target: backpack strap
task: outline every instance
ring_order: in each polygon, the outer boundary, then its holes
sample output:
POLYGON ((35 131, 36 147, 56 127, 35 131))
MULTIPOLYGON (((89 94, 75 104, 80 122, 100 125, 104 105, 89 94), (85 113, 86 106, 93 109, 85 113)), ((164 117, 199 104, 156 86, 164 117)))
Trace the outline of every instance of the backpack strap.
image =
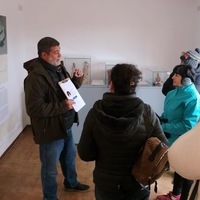
POLYGON ((147 134, 147 139, 151 137, 152 130, 152 126, 151 126, 149 117, 150 115, 150 110, 149 105, 145 104, 144 108, 144 112, 143 116, 145 127, 147 134))
MULTIPOLYGON (((147 135, 147 139, 151 137, 152 129, 153 129, 151 124, 150 123, 150 117, 149 119, 150 114, 150 110, 149 105, 145 104, 144 108, 144 112, 143 117, 146 131, 147 135)), ((155 181, 154 192, 157 193, 157 181, 155 181)), ((151 185, 149 181, 148 188, 150 192, 151 189, 151 185)), ((158 148, 160 148, 159 145, 158 148)))

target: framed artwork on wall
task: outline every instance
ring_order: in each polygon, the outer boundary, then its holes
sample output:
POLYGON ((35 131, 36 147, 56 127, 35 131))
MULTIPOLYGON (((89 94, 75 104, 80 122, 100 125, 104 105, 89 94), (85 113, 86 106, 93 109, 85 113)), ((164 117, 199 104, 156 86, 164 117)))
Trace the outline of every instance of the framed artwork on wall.
POLYGON ((6 34, 7 36, 6 31, 6 18, 5 16, 1 16, 0 14, 0 55, 7 54, 7 39, 6 34))
POLYGON ((83 73, 84 74, 84 78, 83 85, 90 85, 91 81, 91 58, 70 58, 66 57, 65 59, 64 57, 64 64, 67 70, 71 77, 73 77, 74 72, 76 69, 80 69, 83 73))
POLYGON ((5 83, 3 82, 7 81, 7 75, 8 77, 7 70, 7 38, 6 21, 6 16, 1 16, 0 14, 0 84, 5 83))
POLYGON ((4 16, 0 15, 0 130, 3 130, 3 123, 5 126, 5 121, 7 120, 8 114, 8 92, 7 79, 8 81, 8 71, 7 64, 8 66, 7 59, 7 35, 6 20, 6 16, 4 16))

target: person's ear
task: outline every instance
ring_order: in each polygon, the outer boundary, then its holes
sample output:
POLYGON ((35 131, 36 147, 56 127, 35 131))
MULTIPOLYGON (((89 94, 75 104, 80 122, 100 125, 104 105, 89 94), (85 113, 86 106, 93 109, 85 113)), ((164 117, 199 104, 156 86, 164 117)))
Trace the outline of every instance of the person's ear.
POLYGON ((45 60, 47 57, 49 55, 45 52, 41 52, 41 58, 43 58, 45 60))
POLYGON ((114 93, 114 87, 112 81, 110 81, 109 86, 109 88, 110 92, 114 93))

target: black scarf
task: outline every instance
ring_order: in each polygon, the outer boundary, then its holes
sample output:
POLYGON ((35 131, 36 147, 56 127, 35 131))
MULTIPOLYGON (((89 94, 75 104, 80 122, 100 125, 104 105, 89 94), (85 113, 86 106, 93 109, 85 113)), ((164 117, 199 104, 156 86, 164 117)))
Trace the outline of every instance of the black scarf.
MULTIPOLYGON (((44 59, 39 58, 40 61, 43 66, 48 72, 53 81, 56 88, 57 96, 60 102, 67 98, 61 89, 58 83, 60 81, 66 78, 66 73, 63 72, 63 67, 62 69, 61 65, 57 66, 52 65, 43 60, 44 59)), ((72 127, 73 124, 75 119, 75 111, 72 109, 61 115, 63 116, 62 118, 61 125, 63 126, 64 130, 67 130, 72 127)), ((76 120, 78 121, 78 115, 76 120)))
POLYGON ((57 66, 52 65, 43 60, 44 59, 39 58, 40 61, 43 66, 48 72, 52 80, 53 81, 56 88, 57 96, 59 100, 59 101, 63 101, 66 97, 62 90, 61 89, 58 83, 60 81, 66 78, 65 73, 63 73, 63 69, 62 69, 61 65, 57 66))

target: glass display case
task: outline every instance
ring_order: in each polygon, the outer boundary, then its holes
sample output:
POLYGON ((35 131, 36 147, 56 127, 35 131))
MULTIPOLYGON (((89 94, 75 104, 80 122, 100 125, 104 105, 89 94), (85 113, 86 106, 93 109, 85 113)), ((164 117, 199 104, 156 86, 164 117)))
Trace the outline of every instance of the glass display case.
POLYGON ((145 77, 146 81, 147 82, 152 86, 159 86, 159 87, 163 85, 163 84, 167 79, 169 76, 171 72, 167 70, 160 70, 152 69, 148 68, 146 71, 146 73, 147 73, 145 77))
POLYGON ((64 63, 66 68, 69 73, 70 73, 71 77, 73 77, 73 74, 76 69, 80 69, 83 73, 84 74, 84 78, 83 85, 90 85, 91 83, 91 58, 70 58, 66 57, 68 58, 64 58, 64 63))
MULTIPOLYGON (((108 63, 104 62, 93 64, 95 68, 91 69, 91 58, 87 58, 69 57, 65 57, 64 60, 64 64, 67 70, 70 74, 72 76, 74 75, 73 74, 76 69, 80 69, 84 73, 84 77, 83 86, 85 85, 87 88, 87 86, 108 87, 109 85, 110 80, 111 70, 116 64, 117 63, 108 63)), ((162 66, 162 70, 154 67, 150 68, 145 67, 145 68, 140 69, 142 72, 142 76, 143 78, 139 81, 138 85, 141 86, 156 86, 161 87, 166 80, 169 76, 171 72, 169 71, 171 70, 165 70, 162 66)))

